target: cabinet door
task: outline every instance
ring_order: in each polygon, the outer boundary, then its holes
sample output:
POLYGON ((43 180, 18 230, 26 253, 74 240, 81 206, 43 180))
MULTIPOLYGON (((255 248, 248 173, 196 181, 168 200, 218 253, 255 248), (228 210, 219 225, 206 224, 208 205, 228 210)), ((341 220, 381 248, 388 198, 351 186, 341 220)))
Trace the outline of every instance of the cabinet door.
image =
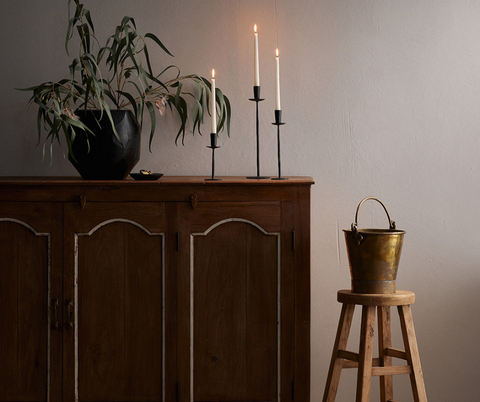
POLYGON ((58 309, 58 301, 60 288, 58 251, 52 251, 51 246, 61 240, 62 232, 52 226, 52 208, 50 203, 0 203, 0 365, 0 401, 43 401, 58 400, 58 382, 53 386, 53 379, 58 373, 55 366, 61 356, 61 338, 59 334, 58 309))
POLYGON ((66 215, 66 264, 71 268, 66 276, 66 292, 71 300, 71 311, 67 311, 67 316, 71 318, 71 332, 66 334, 67 359, 65 363, 68 400, 81 401, 164 401, 165 315, 165 205, 160 203, 87 203, 83 209, 78 204, 68 204, 66 215))
MULTIPOLYGON (((181 237, 188 243, 188 260, 183 260, 179 274, 180 294, 179 304, 180 316, 185 310, 189 313, 178 320, 187 324, 179 330, 183 342, 180 346, 181 397, 183 401, 279 401, 283 391, 290 395, 293 378, 292 359, 294 347, 292 330, 294 326, 293 259, 291 240, 292 217, 282 213, 282 203, 245 203, 199 202, 195 210, 188 206, 183 207, 181 227, 188 228, 187 234, 181 237)), ((287 395, 281 399, 290 400, 287 395)))

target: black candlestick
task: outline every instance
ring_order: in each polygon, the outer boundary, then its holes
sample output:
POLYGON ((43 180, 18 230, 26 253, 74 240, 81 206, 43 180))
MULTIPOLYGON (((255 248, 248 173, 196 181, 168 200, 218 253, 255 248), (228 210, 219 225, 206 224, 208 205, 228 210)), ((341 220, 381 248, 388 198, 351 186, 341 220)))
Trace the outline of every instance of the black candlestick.
POLYGON ((281 177, 281 159, 280 138, 280 126, 286 124, 282 122, 281 121, 281 110, 275 110, 275 122, 271 124, 278 126, 277 127, 277 138, 278 158, 278 177, 273 178, 270 180, 288 180, 288 178, 281 177))
POLYGON ((215 178, 215 149, 220 148, 217 144, 217 134, 215 133, 211 133, 210 135, 211 141, 211 145, 206 147, 212 149, 212 174, 211 178, 207 179, 204 180, 206 181, 221 181, 222 179, 215 178))
POLYGON ((258 104, 259 102, 265 100, 260 98, 260 86, 255 86, 253 87, 254 91, 254 98, 248 100, 256 102, 256 135, 257 157, 257 176, 250 176, 246 178, 248 179, 268 179, 269 177, 260 175, 260 162, 259 139, 259 121, 258 104))

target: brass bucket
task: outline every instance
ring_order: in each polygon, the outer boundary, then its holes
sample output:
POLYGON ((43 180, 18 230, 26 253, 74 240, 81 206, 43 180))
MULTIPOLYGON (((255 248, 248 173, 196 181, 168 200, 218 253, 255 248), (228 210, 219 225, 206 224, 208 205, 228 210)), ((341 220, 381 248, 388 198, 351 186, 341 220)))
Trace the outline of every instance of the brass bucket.
POLYGON ((396 279, 399 262, 405 231, 400 230, 396 230, 395 222, 390 219, 390 216, 385 206, 379 199, 372 197, 367 197, 361 201, 356 210, 355 221, 351 226, 351 230, 344 230, 348 257, 351 275, 352 292, 356 293, 371 294, 392 294, 396 292, 396 279), (358 214, 361 204, 370 199, 378 201, 383 207, 387 215, 389 222, 389 229, 358 229, 357 224, 358 214))

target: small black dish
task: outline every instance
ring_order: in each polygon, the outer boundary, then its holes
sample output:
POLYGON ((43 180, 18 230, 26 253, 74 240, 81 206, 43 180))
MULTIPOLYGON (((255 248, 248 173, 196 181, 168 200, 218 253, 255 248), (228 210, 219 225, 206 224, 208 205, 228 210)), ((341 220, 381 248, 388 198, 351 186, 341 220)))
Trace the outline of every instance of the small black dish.
POLYGON ((161 173, 153 173, 149 174, 135 173, 130 173, 130 176, 134 179, 140 181, 157 180, 163 176, 165 174, 161 173))

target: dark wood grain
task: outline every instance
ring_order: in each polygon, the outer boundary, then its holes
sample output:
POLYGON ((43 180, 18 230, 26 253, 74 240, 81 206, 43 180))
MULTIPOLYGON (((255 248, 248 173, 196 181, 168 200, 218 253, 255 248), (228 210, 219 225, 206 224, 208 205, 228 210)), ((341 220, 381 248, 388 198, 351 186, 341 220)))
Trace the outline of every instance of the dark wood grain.
POLYGON ((148 235, 142 230, 130 224, 124 224, 125 238, 125 342, 126 357, 125 366, 126 388, 125 396, 133 401, 162 401, 163 379, 162 365, 163 353, 163 339, 162 334, 163 328, 163 277, 162 237, 158 235, 148 235))
POLYGON ((48 311, 47 292, 49 277, 49 244, 47 235, 50 231, 48 206, 0 204, 0 218, 8 217, 16 221, 0 221, 0 262, 1 266, 0 285, 0 342, 2 346, 0 353, 0 401, 43 401, 47 399, 48 359, 50 351, 47 347, 48 331, 48 311), (40 213, 45 213, 45 217, 36 225, 29 214, 34 215, 40 213))
POLYGON ((279 250, 278 235, 268 235, 250 223, 240 222, 227 222, 217 227, 205 236, 195 236, 194 245, 194 365, 195 370, 194 389, 194 397, 196 401, 251 400, 273 401, 277 399, 278 372, 277 286, 278 278, 278 256, 279 250))
POLYGON ((50 307, 53 299, 58 300, 57 314, 55 318, 53 310, 50 312, 51 316, 51 320, 57 319, 59 324, 57 329, 53 328, 50 331, 50 402, 58 402, 62 401, 63 369, 62 358, 63 360, 62 333, 63 326, 62 319, 63 315, 62 311, 63 299, 63 240, 64 210, 63 203, 52 202, 50 207, 51 215, 50 264, 51 271, 50 286, 50 307))
POLYGON ((0 381, 0 393, 2 401, 16 400, 16 393, 18 389, 17 364, 18 336, 18 311, 17 307, 18 299, 18 253, 17 240, 18 224, 11 222, 0 222, 0 253, 2 264, 0 283, 0 299, 1 313, 0 342, 2 346, 0 349, 0 381))
POLYGON ((50 233, 50 299, 58 299, 58 330, 50 330, 50 349, 47 345, 48 296, 44 263, 48 256, 47 237, 31 235, 28 228, 12 222, 0 222, 0 303, 0 341, 12 347, 0 350, 0 358, 7 363, 0 366, 0 401, 44 401, 49 391, 50 402, 75 401, 77 378, 75 367, 78 362, 78 401, 162 401, 190 402, 192 384, 195 401, 277 401, 279 389, 282 401, 308 402, 310 398, 310 190, 313 180, 308 177, 291 177, 289 181, 248 180, 243 177, 225 177, 219 182, 206 182, 203 177, 164 177, 155 182, 119 181, 86 181, 72 177, 0 177, 0 215, 27 223, 40 233, 50 233), (67 302, 74 299, 78 279, 78 328, 67 327, 67 302), (194 274, 193 329, 190 322, 191 259, 192 250, 194 274), (191 381, 191 329, 194 333, 193 385, 191 381), (76 235, 78 239, 78 278, 75 273, 76 235), (47 355, 50 359, 50 384, 46 369, 47 355), (28 307, 35 300, 40 300, 42 312, 38 306, 28 307), (6 366, 19 367, 21 371, 9 370, 6 366), (23 306, 17 307, 20 293, 23 306), (39 334, 31 341, 32 332, 39 334), (10 349, 20 351, 11 355, 10 349))
POLYGON ((124 241, 123 224, 113 223, 100 229, 91 236, 83 236, 79 238, 78 247, 79 259, 78 276, 78 385, 80 401, 99 401, 118 400, 126 393, 124 371, 126 366, 125 355, 125 330, 124 326, 125 312, 125 278, 124 241))
POLYGON ((278 361, 279 331, 277 324, 277 316, 281 307, 278 303, 279 279, 279 235, 267 235, 251 225, 245 224, 247 243, 245 248, 247 285, 246 293, 247 315, 247 326, 246 331, 247 337, 246 400, 276 401, 278 393, 278 370, 280 362, 278 361))
POLYGON ((48 238, 44 236, 37 237, 29 228, 19 228, 18 237, 18 248, 21 255, 18 280, 18 356, 19 394, 26 400, 46 400, 47 370, 47 354, 46 343, 49 329, 47 325, 48 303, 46 290, 48 286, 48 238))
POLYGON ((246 245, 245 224, 233 223, 219 226, 207 236, 196 237, 194 245, 194 368, 194 397, 196 401, 246 400, 247 342, 247 316, 246 245))
POLYGON ((79 266, 78 270, 79 330, 78 348, 79 352, 79 401, 109 401, 114 400, 161 401, 163 392, 163 264, 164 204, 146 205, 119 204, 110 209, 108 205, 100 203, 82 211, 78 210, 78 222, 76 230, 85 230, 78 238, 79 266), (99 228, 88 236, 93 227, 99 228), (104 217, 103 225, 99 216, 104 217), (149 229, 159 231, 151 233, 149 229))
POLYGON ((294 221, 294 204, 291 200, 290 202, 282 202, 281 253, 281 276, 280 297, 281 315, 280 319, 281 337, 281 362, 281 389, 282 401, 288 401, 293 400, 293 396, 295 376, 295 358, 296 354, 295 343, 295 332, 291 329, 295 327, 295 285, 295 252, 292 245, 293 241, 294 221))
POLYGON ((299 186, 296 190, 295 208, 294 212, 295 218, 295 323, 295 399, 297 401, 305 401, 310 399, 310 318, 311 314, 310 307, 310 285, 311 281, 310 264, 311 253, 310 234, 310 186, 299 186))

